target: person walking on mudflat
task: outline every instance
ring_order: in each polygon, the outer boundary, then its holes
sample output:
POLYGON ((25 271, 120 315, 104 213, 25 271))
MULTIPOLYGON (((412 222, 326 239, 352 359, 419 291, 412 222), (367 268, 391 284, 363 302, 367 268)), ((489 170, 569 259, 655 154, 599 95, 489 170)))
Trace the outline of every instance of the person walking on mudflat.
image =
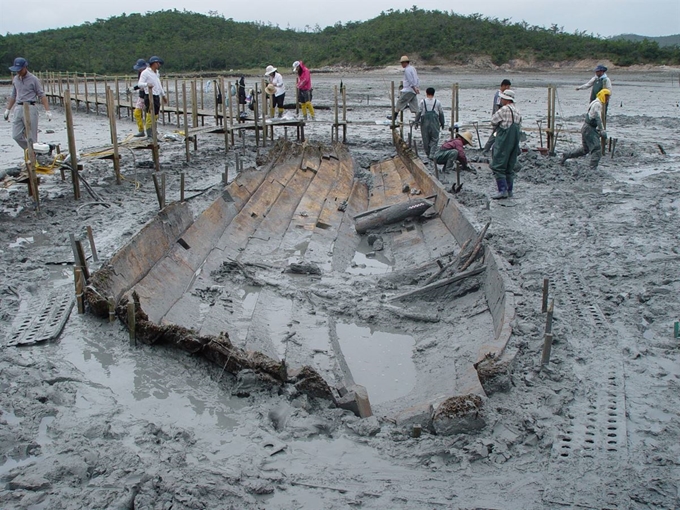
POLYGON ((508 89, 500 94, 502 107, 492 116, 491 122, 496 134, 493 155, 490 167, 496 180, 497 188, 497 193, 491 196, 492 199, 505 199, 513 196, 514 170, 520 151, 521 115, 515 105, 515 91, 508 89))
MULTIPOLYGON (((417 96, 419 93, 419 79, 416 69, 410 63, 409 56, 403 55, 400 60, 401 65, 404 71, 404 76, 400 93, 396 106, 394 115, 396 120, 396 115, 407 107, 408 107, 413 114, 418 113, 418 105, 417 96)), ((389 119, 394 120, 392 116, 388 116, 389 119)))
POLYGON ((603 89, 598 92, 597 97, 589 106, 581 132, 582 136, 582 147, 568 153, 562 154, 561 164, 565 164, 567 160, 584 156, 590 153, 590 169, 596 169, 602 156, 602 152, 601 139, 606 139, 607 135, 602 123, 602 112, 609 100, 612 92, 607 89, 603 89))
POLYGON ((37 100, 41 102, 45 110, 49 122, 52 117, 47 98, 40 82, 37 77, 28 71, 28 60, 17 56, 9 70, 16 73, 12 81, 12 87, 9 100, 3 116, 5 120, 9 120, 10 112, 15 104, 23 108, 16 108, 12 124, 12 137, 22 149, 27 150, 28 144, 24 121, 24 102, 29 104, 31 135, 33 143, 38 141, 38 112, 35 106, 37 100))
POLYGON ((312 102, 312 85, 310 71, 304 64, 302 61, 295 61, 293 64, 293 72, 297 73, 297 78, 298 100, 303 115, 303 119, 307 121, 309 115, 312 121, 315 120, 315 114, 312 102))
POLYGON ((147 113, 146 123, 145 124, 147 137, 151 138, 153 136, 152 127, 153 118, 159 115, 160 109, 161 97, 164 104, 168 103, 165 91, 162 85, 159 74, 159 68, 165 63, 162 59, 156 56, 152 56, 148 61, 148 66, 140 75, 138 85, 146 91, 145 98, 145 105, 147 113), (151 84, 153 98, 149 98, 148 87, 151 84), (153 116, 151 115, 152 111, 151 108, 153 108, 153 116))
MULTIPOLYGON (((135 120, 138 128, 138 133, 133 137, 141 137, 145 136, 143 113, 145 109, 145 91, 137 85, 133 89, 139 91, 133 114, 135 120)), ((147 69, 147 62, 143 59, 138 59, 136 63, 133 67, 134 70, 138 72, 138 80, 143 70, 147 69)))
POLYGON ((577 87, 576 90, 581 90, 591 88, 590 102, 595 100, 599 92, 604 89, 608 89, 611 96, 612 86, 611 79, 606 75, 607 67, 601 64, 594 68, 595 75, 586 83, 577 87))
POLYGON ((441 129, 444 129, 445 123, 445 119, 442 106, 438 100, 434 98, 435 89, 431 87, 426 89, 426 98, 421 101, 419 111, 416 116, 415 121, 415 129, 421 128, 421 133, 423 140, 424 151, 429 159, 433 159, 437 148, 441 129))

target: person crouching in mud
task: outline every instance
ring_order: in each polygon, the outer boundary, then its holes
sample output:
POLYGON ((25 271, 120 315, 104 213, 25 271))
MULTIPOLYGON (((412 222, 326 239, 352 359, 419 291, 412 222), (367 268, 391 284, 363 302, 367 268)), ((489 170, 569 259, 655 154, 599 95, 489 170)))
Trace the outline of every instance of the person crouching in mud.
POLYGON ((470 170, 463 146, 472 144, 473 137, 470 132, 464 132, 462 133, 456 133, 452 138, 448 140, 435 152, 434 157, 436 163, 444 165, 442 172, 450 172, 452 171, 456 161, 460 161, 463 169, 470 170))
POLYGON ((602 123, 602 110, 609 101, 611 95, 611 91, 605 88, 598 92, 595 100, 590 103, 581 131, 582 137, 582 147, 562 155, 561 164, 564 165, 567 160, 584 156, 590 153, 590 169, 596 169, 598 165, 602 155, 601 139, 606 139, 607 135, 602 123))

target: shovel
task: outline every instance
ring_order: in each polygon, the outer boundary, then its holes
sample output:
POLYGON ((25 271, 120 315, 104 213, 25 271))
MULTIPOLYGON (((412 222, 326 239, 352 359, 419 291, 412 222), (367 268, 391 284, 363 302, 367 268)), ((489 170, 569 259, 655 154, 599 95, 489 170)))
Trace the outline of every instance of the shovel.
POLYGON ((473 125, 476 131, 477 136, 479 145, 479 149, 482 149, 483 147, 481 143, 481 140, 478 128, 478 122, 474 121, 476 122, 473 122, 473 125))

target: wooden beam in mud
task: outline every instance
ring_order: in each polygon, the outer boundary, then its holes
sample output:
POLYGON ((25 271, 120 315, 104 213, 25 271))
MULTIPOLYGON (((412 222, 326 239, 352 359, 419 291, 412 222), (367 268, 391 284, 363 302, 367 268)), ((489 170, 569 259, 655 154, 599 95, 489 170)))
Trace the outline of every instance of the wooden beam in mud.
POLYGON ((481 267, 469 270, 458 274, 452 277, 441 280, 405 293, 390 297, 387 301, 393 301, 426 293, 438 288, 449 285, 480 274, 486 270, 486 266, 481 266, 481 267))
POLYGON ((407 218, 418 216, 434 205, 433 203, 424 199, 417 199, 409 202, 404 202, 393 205, 370 216, 364 217, 355 223, 355 228, 358 234, 365 234, 370 229, 378 228, 382 226, 399 222, 407 218))

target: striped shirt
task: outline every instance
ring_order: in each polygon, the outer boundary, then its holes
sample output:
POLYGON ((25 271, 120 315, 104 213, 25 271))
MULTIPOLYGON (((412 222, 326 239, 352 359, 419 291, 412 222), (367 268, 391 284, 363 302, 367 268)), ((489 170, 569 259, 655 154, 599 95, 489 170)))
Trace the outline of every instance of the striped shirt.
POLYGON ((508 129, 513 123, 513 116, 515 124, 521 124, 522 117, 513 102, 502 107, 492 116, 491 123, 494 128, 499 127, 508 129))

